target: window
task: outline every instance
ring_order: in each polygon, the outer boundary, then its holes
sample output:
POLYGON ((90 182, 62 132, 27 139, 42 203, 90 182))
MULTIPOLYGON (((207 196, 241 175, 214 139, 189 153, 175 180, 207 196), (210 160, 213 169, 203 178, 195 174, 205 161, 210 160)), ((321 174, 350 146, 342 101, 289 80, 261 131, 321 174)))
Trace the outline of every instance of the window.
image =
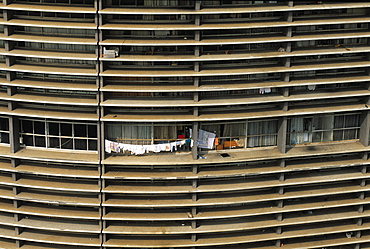
POLYGON ((145 145, 164 143, 172 142, 177 140, 181 140, 190 137, 190 131, 191 125, 181 124, 161 124, 143 123, 139 124, 129 123, 112 123, 107 125, 107 136, 108 140, 114 141, 126 144, 145 145))
POLYGON ((95 124, 68 122, 61 122, 46 120, 42 120, 20 119, 21 129, 21 133, 20 133, 23 145, 27 146, 51 148, 58 149, 81 150, 97 151, 97 125, 95 124))
POLYGON ((356 114, 334 115, 316 116, 308 117, 299 117, 290 119, 288 125, 288 141, 289 145, 308 143, 335 141, 358 139, 359 132, 360 126, 360 114, 356 114))
POLYGON ((9 119, 6 117, 0 117, 0 143, 4 143, 9 144, 9 119))
POLYGON ((247 148, 256 147, 275 146, 277 143, 277 135, 278 127, 277 120, 270 120, 266 121, 258 121, 248 122, 247 133, 247 148))
POLYGON ((245 120, 242 122, 238 122, 216 123, 205 123, 201 124, 200 128, 208 132, 214 133, 218 139, 215 145, 215 149, 224 149, 241 148, 245 148, 246 130, 246 122, 245 120))

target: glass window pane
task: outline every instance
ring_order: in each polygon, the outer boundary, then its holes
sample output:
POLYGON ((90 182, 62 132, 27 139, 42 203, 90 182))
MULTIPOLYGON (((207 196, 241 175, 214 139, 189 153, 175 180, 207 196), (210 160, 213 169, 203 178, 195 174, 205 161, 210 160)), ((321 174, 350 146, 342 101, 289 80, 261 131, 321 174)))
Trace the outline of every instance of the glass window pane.
POLYGON ((7 133, 0 133, 0 143, 9 143, 9 134, 7 133))
POLYGON ((73 142, 72 138, 61 138, 61 143, 62 141, 61 148, 64 149, 73 149, 73 142))
POLYGON ((60 148, 59 139, 60 138, 50 137, 49 138, 49 147, 52 148, 58 148, 58 149, 60 148))
POLYGON ((50 123, 48 124, 49 126, 49 135, 54 135, 58 136, 59 134, 59 123, 50 123))
POLYGON ((33 133, 33 122, 28 120, 23 120, 21 121, 22 127, 22 132, 27 133, 33 133))
POLYGON ((8 118, 0 118, 0 130, 4 130, 9 131, 8 118))
POLYGON ((61 135, 64 136, 72 136, 72 124, 61 123, 61 135))
POLYGON ((87 140, 85 139, 76 139, 74 140, 75 146, 75 150, 87 150, 87 140))
POLYGON ((33 136, 29 135, 23 135, 23 143, 27 146, 34 146, 33 140, 33 136))
POLYGON ((92 150, 96 151, 97 149, 97 141, 95 140, 88 140, 88 150, 92 150))
POLYGON ((35 136, 35 146, 38 147, 46 147, 45 137, 43 136, 35 136))
POLYGON ((88 137, 91 138, 97 138, 97 126, 95 125, 88 125, 88 137))
POLYGON ((74 127, 74 136, 77 137, 87 137, 87 125, 83 124, 75 124, 74 127))

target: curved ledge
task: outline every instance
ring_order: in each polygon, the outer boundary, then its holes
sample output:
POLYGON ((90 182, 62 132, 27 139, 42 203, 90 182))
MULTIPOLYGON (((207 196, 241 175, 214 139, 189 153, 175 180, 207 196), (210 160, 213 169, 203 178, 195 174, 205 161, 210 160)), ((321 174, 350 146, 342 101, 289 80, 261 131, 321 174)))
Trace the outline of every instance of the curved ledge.
POLYGON ((272 42, 282 42, 305 41, 321 40, 336 39, 357 38, 366 37, 370 37, 370 32, 343 32, 339 33, 316 33, 305 35, 296 35, 292 37, 282 36, 270 36, 251 38, 235 38, 221 37, 217 39, 215 38, 204 38, 200 41, 197 41, 189 39, 149 39, 145 40, 141 39, 124 38, 120 39, 108 39, 102 40, 99 44, 103 46, 112 45, 119 45, 142 46, 180 46, 203 45, 219 45, 242 44, 247 44, 266 43, 266 41, 272 42))
POLYGON ((256 89, 268 87, 283 87, 316 85, 331 84, 365 82, 370 80, 370 76, 346 76, 338 78, 334 77, 330 78, 318 78, 303 80, 291 80, 290 82, 280 81, 251 82, 235 83, 215 84, 217 83, 205 84, 198 87, 191 85, 182 86, 180 85, 159 85, 147 84, 133 85, 135 84, 127 85, 107 85, 102 87, 100 91, 107 92, 147 92, 146 89, 150 89, 150 92, 198 92, 221 91, 237 90, 252 89, 256 89))
POLYGON ((95 8, 91 7, 77 6, 79 7, 70 6, 50 5, 39 5, 21 4, 11 3, 6 5, 2 4, 0 4, 0 9, 9 10, 16 10, 35 11, 50 12, 81 13, 86 13, 95 14, 96 12, 95 8))
POLYGON ((37 42, 44 43, 48 43, 69 44, 90 45, 97 45, 97 41, 93 38, 70 37, 66 37, 60 36, 61 37, 53 36, 49 36, 45 35, 41 36, 33 35, 25 35, 13 34, 9 36, 6 36, 2 34, 0 36, 0 40, 15 41, 37 42))
MULTIPOLYGON (((318 183, 326 184, 331 182, 352 181, 366 179, 370 178, 370 175, 364 175, 363 173, 349 169, 341 169, 341 171, 336 173, 332 172, 326 173, 325 172, 315 173, 305 172, 301 174, 297 173, 291 179, 289 174, 286 175, 285 181, 281 181, 275 176, 269 176, 271 177, 264 176, 263 180, 250 178, 248 183, 240 179, 223 181, 218 181, 214 184, 204 183, 206 184, 199 184, 195 189, 191 186, 181 186, 173 185, 169 182, 167 186, 159 186, 156 184, 150 184, 144 182, 139 185, 134 185, 130 184, 124 185, 117 185, 111 184, 102 189, 103 193, 146 194, 164 194, 199 193, 215 193, 219 192, 242 191, 263 189, 296 186, 296 185, 303 186, 318 183)), ((0 184, 6 184, 2 182, 0 177, 0 184)), ((15 183, 9 182, 8 184, 12 185, 15 183)), ((18 179, 17 183, 23 181, 18 179)))
POLYGON ((0 163, 0 172, 7 172, 23 174, 32 175, 39 175, 48 176, 78 178, 99 179, 98 167, 91 167, 84 165, 80 168, 64 168, 60 167, 58 168, 51 165, 49 167, 30 165, 25 165, 21 164, 14 167, 10 165, 12 164, 6 163, 0 163))
MULTIPOLYGON (((226 167, 222 167, 218 166, 215 170, 201 170, 195 174, 189 171, 178 172, 178 170, 168 170, 167 172, 163 172, 160 170, 142 171, 130 169, 123 171, 116 171, 113 169, 102 175, 102 179, 111 180, 117 179, 134 180, 193 180, 201 180, 217 178, 240 177, 251 176, 277 174, 293 172, 298 172, 304 170, 314 170, 336 168, 343 168, 364 165, 370 165, 370 160, 354 159, 350 160, 332 161, 307 163, 287 166, 283 168, 278 165, 272 165, 268 166, 264 165, 254 166, 235 166, 229 165, 226 167)), ((2 170, 9 171, 15 168, 10 168, 9 164, 0 164, 2 166, 2 170)), ((19 170, 23 170, 21 165, 16 168, 21 167, 19 170)))
POLYGON ((95 212, 91 211, 81 210, 68 208, 64 206, 58 208, 57 206, 42 207, 40 206, 32 206, 28 203, 24 203, 21 207, 16 208, 11 204, 0 203, 0 211, 10 213, 17 214, 32 215, 36 216, 53 217, 71 219, 79 219, 86 220, 84 219, 93 220, 99 220, 100 218, 98 211, 95 212))
MULTIPOLYGON (((336 18, 338 19, 331 18, 326 19, 322 18, 319 20, 314 20, 310 19, 306 20, 296 20, 292 22, 285 21, 281 20, 277 20, 260 22, 254 22, 222 23, 205 23, 198 26, 194 24, 180 24, 174 23, 170 24, 168 23, 164 24, 132 23, 110 23, 99 26, 99 29, 104 30, 213 30, 234 29, 265 28, 288 27, 304 26, 315 25, 329 25, 336 24, 359 23, 366 23, 370 21, 370 18, 366 17, 349 17, 345 18, 336 18)), ((48 22, 45 22, 45 25, 48 25, 48 22)), ((3 24, 10 24, 7 22, 3 24)), ((36 21, 34 25, 38 24, 36 21)))
POLYGON ((83 53, 79 52, 74 53, 70 52, 65 52, 59 51, 61 52, 43 51, 38 50, 18 49, 14 49, 10 51, 6 51, 5 49, 1 48, 0 49, 0 55, 17 56, 27 57, 40 58, 49 58, 54 59, 56 58, 61 59, 82 60, 88 60, 93 61, 97 60, 97 56, 95 54, 83 53))
POLYGON ((41 193, 43 194, 38 193, 22 192, 16 195, 10 190, 1 190, 0 197, 5 199, 12 200, 17 200, 21 201, 39 203, 55 205, 63 205, 81 207, 99 207, 100 203, 97 196, 89 198, 85 196, 84 197, 76 195, 77 196, 68 196, 64 194, 66 193, 61 193, 58 195, 55 194, 53 195, 46 193, 41 193))
POLYGON ((293 7, 289 7, 286 5, 279 4, 275 4, 270 6, 264 6, 252 5, 249 7, 232 7, 232 6, 225 8, 210 8, 210 7, 199 10, 170 9, 164 9, 142 8, 138 7, 132 8, 127 7, 127 8, 122 7, 120 8, 105 8, 99 11, 100 14, 213 14, 236 13, 252 13, 267 12, 284 11, 315 10, 331 9, 354 8, 365 8, 370 6, 370 4, 365 2, 361 3, 343 3, 345 2, 337 3, 332 2, 330 3, 321 4, 301 5, 297 4, 293 7))
POLYGON ((3 144, 0 148, 0 156, 6 158, 11 158, 25 160, 30 160, 48 162, 56 162, 76 164, 86 164, 95 165, 99 164, 97 152, 85 151, 61 150, 46 148, 45 149, 28 147, 20 150, 15 153, 11 153, 9 146, 3 146, 3 144))
MULTIPOLYGON (((272 232, 266 231, 265 233, 255 234, 237 234, 225 235, 221 237, 209 236, 204 238, 200 237, 195 243, 190 240, 182 239, 167 239, 163 238, 163 240, 147 239, 139 239, 129 238, 111 239, 104 243, 105 246, 120 246, 125 248, 128 247, 140 247, 149 244, 153 247, 162 247, 164 241, 167 246, 177 247, 184 246, 205 246, 228 245, 243 243, 248 243, 268 241, 280 239, 295 238, 327 234, 344 233, 348 231, 370 230, 370 225, 366 225, 358 226, 352 222, 347 221, 340 224, 336 224, 330 228, 330 224, 324 224, 307 225, 303 228, 295 231, 289 230, 281 234, 276 234, 276 232, 272 232)), ((359 243, 357 239, 355 243, 359 243)))
POLYGON ((38 73, 55 74, 74 75, 93 76, 97 76, 97 73, 95 69, 90 69, 74 67, 72 64, 68 64, 69 67, 44 66, 36 65, 22 65, 16 64, 9 67, 4 65, 5 64, 0 64, 0 70, 14 71, 21 72, 29 72, 38 73))
MULTIPOLYGON (((147 99, 138 97, 134 98, 126 97, 123 99, 108 99, 102 102, 100 106, 113 107, 184 107, 188 107, 197 106, 201 107, 212 106, 226 106, 250 104, 276 103, 288 101, 300 101, 309 99, 313 99, 317 100, 322 99, 341 98, 357 96, 370 96, 370 91, 364 89, 364 90, 341 91, 334 92, 320 91, 316 91, 308 93, 295 94, 285 97, 279 94, 277 95, 272 93, 267 96, 262 97, 257 95, 244 97, 228 95, 226 94, 218 98, 201 98, 198 102, 194 102, 194 100, 184 100, 180 98, 166 98, 165 100, 160 98, 151 98, 147 99)), ((2 98, 5 100, 8 98, 2 98)))
POLYGON ((10 111, 5 107, 0 107, 0 114, 5 115, 10 115, 22 117, 30 117, 47 118, 65 120, 67 119, 72 120, 94 121, 98 121, 98 118, 96 114, 79 112, 72 112, 69 110, 62 111, 60 110, 46 110, 30 109, 18 108, 12 111, 10 111))
MULTIPOLYGON (((190 113, 166 114, 164 112, 155 114, 142 114, 138 113, 134 114, 109 114, 101 118, 102 120, 106 121, 143 122, 172 122, 209 121, 232 120, 238 120, 251 119, 280 117, 287 116, 287 117, 299 115, 307 115, 320 113, 324 114, 325 113, 339 112, 354 111, 368 110, 368 107, 364 104, 359 104, 353 103, 353 104, 330 106, 321 106, 323 105, 296 109, 292 109, 287 111, 279 110, 240 111, 230 113, 230 110, 219 110, 224 113, 210 114, 205 113, 196 117, 190 113)), ((0 115, 1 113, 1 107, 0 109, 0 115)))
POLYGON ((52 104, 66 105, 87 106, 98 106, 98 102, 94 99, 83 98, 75 97, 63 97, 53 96, 30 94, 17 94, 10 96, 9 96, 5 93, 0 93, 0 98, 3 100, 13 101, 20 102, 43 103, 52 104))
POLYGON ((96 25, 93 23, 89 23, 69 22, 57 21, 37 20, 28 20, 16 19, 12 19, 8 21, 0 21, 0 24, 5 25, 14 26, 18 26, 39 27, 47 27, 58 28, 79 29, 96 29, 96 25))
POLYGON ((348 207, 355 209, 356 205, 365 205, 370 203, 370 201, 365 199, 363 200, 353 197, 353 199, 340 199, 338 198, 332 201, 303 203, 297 204, 291 204, 287 201, 282 208, 275 206, 268 205, 268 202, 264 207, 263 204, 245 207, 237 207, 227 206, 220 210, 214 209, 195 214, 185 213, 186 212, 178 213, 165 213, 161 212, 155 213, 151 212, 151 213, 146 212, 138 213, 133 212, 125 213, 110 212, 102 217, 103 220, 110 221, 118 221, 116 220, 129 221, 181 221, 198 220, 196 221, 219 219, 224 219, 246 217, 250 217, 262 215, 283 214, 287 214, 291 212, 303 212, 329 209, 331 208, 348 207))
POLYGON ((260 191, 253 192, 253 196, 249 196, 250 192, 245 195, 240 195, 240 193, 234 194, 229 193, 226 195, 216 197, 210 196, 212 197, 205 196, 193 202, 189 194, 181 199, 162 199, 154 198, 150 199, 143 197, 143 199, 128 199, 123 200, 119 198, 111 198, 103 202, 102 205, 106 207, 155 208, 174 207, 178 208, 185 207, 191 207, 220 206, 244 204, 255 204, 257 199, 260 202, 286 200, 298 198, 312 198, 330 195, 336 195, 350 193, 352 194, 365 192, 370 190, 369 186, 361 187, 358 183, 345 184, 342 182, 338 184, 333 184, 322 188, 298 189, 292 189, 282 195, 280 195, 277 191, 271 190, 270 192, 260 191))
POLYGON ((75 81, 77 82, 71 83, 62 81, 58 82, 45 81, 35 80, 26 80, 16 79, 11 81, 7 81, 4 79, 0 79, 0 85, 5 86, 26 87, 36 88, 41 89, 56 89, 60 90, 85 91, 98 91, 98 87, 97 89, 95 81, 94 84, 90 84, 86 83, 86 84, 78 82, 78 80, 75 81))
POLYGON ((314 214, 291 218, 287 217, 282 221, 277 221, 276 217, 272 216, 260 218, 246 218, 242 220, 214 222, 214 224, 201 225, 202 223, 195 229, 189 226, 179 226, 176 222, 163 226, 158 226, 144 227, 139 225, 137 226, 133 225, 129 226, 111 225, 104 229, 103 233, 108 234, 139 235, 175 234, 200 234, 200 235, 208 233, 247 232, 251 232, 248 230, 263 229, 269 229, 279 227, 290 229, 285 226, 296 226, 301 225, 308 226, 315 225, 315 223, 326 222, 333 222, 340 221, 345 223, 351 219, 366 218, 370 216, 370 211, 360 213, 352 207, 353 208, 343 208, 340 213, 332 210, 316 210, 314 214))
MULTIPOLYGON (((339 47, 337 48, 333 47, 329 47, 310 49, 300 49, 295 51, 289 52, 265 51, 262 52, 250 51, 246 53, 244 52, 234 52, 230 54, 226 54, 221 51, 217 53, 205 54, 199 56, 191 55, 180 55, 162 54, 162 52, 158 52, 151 55, 140 55, 122 54, 118 57, 114 58, 100 58, 100 60, 104 62, 111 61, 169 61, 217 61, 240 60, 254 59, 271 58, 285 58, 289 57, 291 58, 301 56, 325 55, 338 54, 344 54, 366 52, 370 52, 370 46, 360 46, 356 47, 352 46, 347 46, 345 47, 339 47)), ((9 53, 11 54, 14 50, 9 53)))
MULTIPOLYGON (((248 68, 248 65, 240 66, 239 68, 231 67, 229 68, 225 66, 223 67, 208 69, 203 69, 199 72, 196 72, 192 69, 183 70, 185 69, 167 68, 154 68, 139 69, 132 68, 112 69, 106 70, 100 73, 101 76, 121 76, 128 77, 132 76, 141 77, 159 77, 204 76, 212 76, 235 75, 244 75, 268 73, 280 73, 295 72, 311 70, 339 69, 346 68, 361 68, 370 66, 370 61, 350 61, 346 62, 328 63, 323 63, 292 65, 291 67, 287 67, 278 65, 261 66, 252 68, 248 68)), ((12 66, 8 69, 12 70, 12 68, 17 66, 12 66)), ((20 68, 24 67, 26 70, 26 66, 18 66, 20 68)))
POLYGON ((81 180, 77 183, 68 182, 68 184, 63 183, 63 182, 45 178, 40 180, 30 179, 23 179, 21 178, 14 182, 10 177, 0 177, 0 185, 5 186, 19 187, 27 189, 27 191, 31 191, 31 189, 37 189, 48 190, 52 192, 57 191, 79 192, 80 193, 99 193, 100 191, 99 187, 96 180, 96 184, 88 183, 84 182, 81 180))
POLYGON ((61 221, 49 221, 45 219, 36 218, 38 219, 29 218, 23 219, 17 222, 15 222, 13 217, 6 217, 1 217, 0 221, 0 225, 12 227, 19 227, 31 229, 41 230, 44 232, 50 231, 55 232, 70 232, 78 234, 79 233, 90 233, 95 234, 100 233, 100 229, 98 224, 93 225, 83 221, 79 221, 78 226, 74 223, 60 220, 61 221))

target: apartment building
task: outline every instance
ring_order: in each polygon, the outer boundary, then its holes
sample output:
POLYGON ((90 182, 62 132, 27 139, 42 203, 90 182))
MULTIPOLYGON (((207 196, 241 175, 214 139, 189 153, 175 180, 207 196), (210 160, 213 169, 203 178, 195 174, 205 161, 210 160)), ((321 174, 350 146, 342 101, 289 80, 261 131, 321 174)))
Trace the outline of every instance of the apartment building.
POLYGON ((262 1, 227 0, 3 0, 1 4, 0 41, 0 248, 51 249, 177 248, 182 249, 264 249, 280 247, 289 248, 363 249, 370 248, 369 150, 370 112, 370 3, 362 1, 262 1))

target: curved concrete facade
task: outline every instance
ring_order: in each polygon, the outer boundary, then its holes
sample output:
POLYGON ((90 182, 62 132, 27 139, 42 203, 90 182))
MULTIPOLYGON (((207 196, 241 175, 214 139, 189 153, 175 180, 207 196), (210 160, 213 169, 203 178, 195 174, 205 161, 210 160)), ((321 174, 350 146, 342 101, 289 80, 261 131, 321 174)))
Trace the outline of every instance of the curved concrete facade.
POLYGON ((135 248, 192 248, 263 249, 279 247, 292 248, 370 248, 370 205, 368 181, 370 112, 370 2, 300 1, 160 0, 4 0, 1 5, 0 40, 0 248, 50 249, 135 248))

